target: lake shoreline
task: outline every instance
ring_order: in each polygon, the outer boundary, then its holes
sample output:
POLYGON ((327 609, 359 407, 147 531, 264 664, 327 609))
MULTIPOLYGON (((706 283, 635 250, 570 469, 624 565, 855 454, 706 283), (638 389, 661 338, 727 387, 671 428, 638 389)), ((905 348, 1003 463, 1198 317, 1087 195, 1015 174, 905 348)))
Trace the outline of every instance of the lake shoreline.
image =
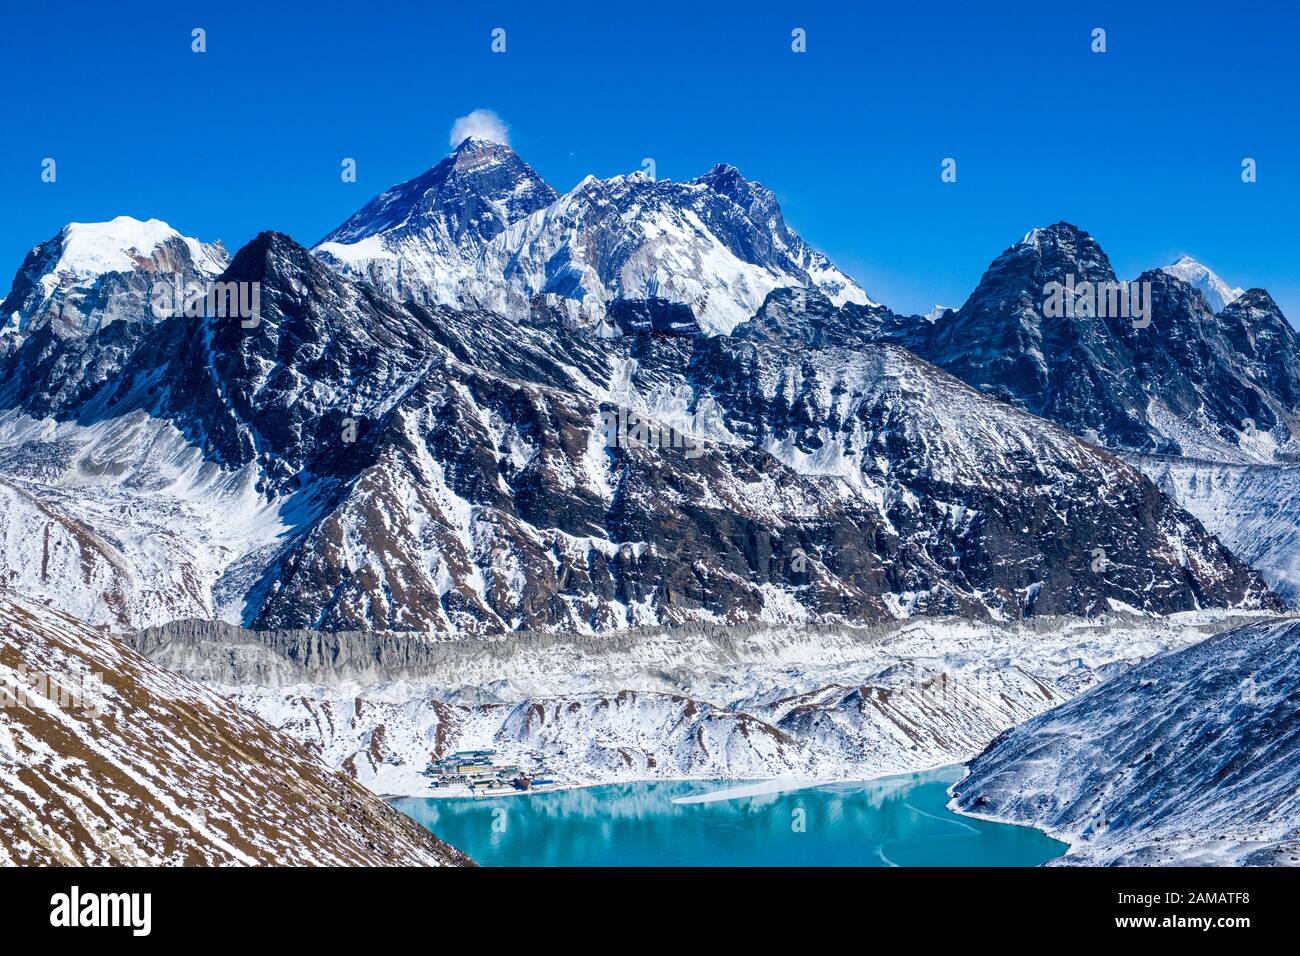
POLYGON ((399 798, 389 804, 487 866, 1037 866, 1062 856, 1069 846, 1032 828, 971 819, 948 810, 949 788, 966 772, 963 764, 861 780, 780 782, 779 789, 763 788, 768 781, 741 781, 706 778, 596 784, 541 793, 532 801, 497 801, 488 796, 457 799, 399 798))
MULTIPOLYGON (((416 799, 446 800, 467 799, 478 800, 511 796, 540 796, 549 793, 627 784, 676 783, 719 783, 731 787, 776 782, 787 778, 738 777, 733 779, 713 777, 681 776, 634 776, 603 780, 591 780, 568 782, 541 790, 517 790, 505 787, 490 791, 468 793, 462 788, 429 788, 428 792, 395 794, 385 793, 379 794, 380 798, 390 804, 397 800, 416 799)), ((965 762, 913 769, 893 770, 867 776, 826 777, 789 780, 795 785, 777 792, 825 786, 883 781, 891 778, 936 773, 952 768, 966 768, 965 762)))

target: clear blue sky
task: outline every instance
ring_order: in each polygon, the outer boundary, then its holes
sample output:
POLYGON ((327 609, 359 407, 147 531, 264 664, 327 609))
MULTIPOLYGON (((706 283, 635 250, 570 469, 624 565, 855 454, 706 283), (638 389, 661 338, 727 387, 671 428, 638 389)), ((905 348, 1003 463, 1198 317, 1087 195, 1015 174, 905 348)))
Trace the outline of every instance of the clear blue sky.
POLYGON ((429 167, 447 152, 452 120, 478 107, 494 110, 510 125, 512 146, 561 192, 585 176, 631 171, 653 156, 659 176, 685 180, 724 160, 776 190, 790 223, 886 304, 905 312, 961 303, 991 259, 1031 227, 1067 218, 1096 235, 1123 277, 1191 253, 1236 286, 1264 286, 1300 321, 1300 70, 1296 69, 1300 17, 1288 3, 1216 2, 817 3, 737 4, 732 12, 699 2, 326 2, 9 4, 0 48, 5 127, 0 163, 0 284, 5 288, 26 251, 70 220, 95 221, 121 214, 164 219, 185 233, 237 247, 267 227, 312 244, 376 193, 429 167), (1258 183, 1242 184, 1239 164, 1247 155, 1258 160, 1258 183), (40 162, 47 155, 58 161, 58 183, 40 183, 40 162), (359 182, 340 182, 341 158, 357 158, 359 182), (208 53, 190 52, 192 27, 207 29, 208 53), (793 27, 807 29, 807 54, 789 50, 793 27), (1107 29, 1107 53, 1090 52, 1092 28, 1107 29), (940 162, 956 158, 958 182, 940 183, 940 162), (506 28, 507 53, 490 52, 492 28, 506 28))

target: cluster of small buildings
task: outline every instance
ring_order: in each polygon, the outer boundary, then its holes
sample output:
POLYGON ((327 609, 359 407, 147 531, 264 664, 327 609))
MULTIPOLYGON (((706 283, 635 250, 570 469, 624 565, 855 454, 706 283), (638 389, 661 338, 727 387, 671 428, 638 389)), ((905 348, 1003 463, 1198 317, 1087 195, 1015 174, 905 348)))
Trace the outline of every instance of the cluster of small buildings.
POLYGON ((456 786, 467 787, 472 791, 502 789, 509 787, 518 790, 527 790, 533 787, 555 784, 554 780, 542 778, 537 773, 540 768, 535 769, 531 775, 516 765, 497 765, 494 761, 496 750, 471 750, 456 752, 444 757, 431 760, 425 773, 432 778, 431 788, 456 786))

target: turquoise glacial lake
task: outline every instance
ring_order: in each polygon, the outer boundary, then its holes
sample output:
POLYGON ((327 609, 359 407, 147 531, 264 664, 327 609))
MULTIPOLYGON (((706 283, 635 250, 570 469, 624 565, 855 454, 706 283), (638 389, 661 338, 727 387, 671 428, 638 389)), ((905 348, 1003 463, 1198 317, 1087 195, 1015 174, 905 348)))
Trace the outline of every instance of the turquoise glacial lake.
POLYGON ((961 766, 927 772, 708 802, 677 804, 672 799, 738 787, 736 781, 638 782, 513 796, 445 799, 401 798, 391 804, 485 866, 1035 866, 1063 854, 1067 846, 1031 828, 985 822, 954 814, 947 809, 947 787, 962 776, 961 766))

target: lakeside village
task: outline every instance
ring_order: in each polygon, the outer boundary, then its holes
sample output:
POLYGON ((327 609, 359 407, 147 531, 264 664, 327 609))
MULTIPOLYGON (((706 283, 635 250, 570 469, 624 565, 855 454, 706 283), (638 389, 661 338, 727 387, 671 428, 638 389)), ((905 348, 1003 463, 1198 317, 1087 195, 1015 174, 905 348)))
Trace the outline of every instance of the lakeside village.
POLYGON ((495 764, 496 750, 459 751, 430 761, 424 773, 431 778, 430 789, 448 792, 439 795, 500 795, 504 793, 537 792, 563 788, 567 785, 544 768, 540 754, 530 758, 534 766, 526 770, 515 764, 495 764))

